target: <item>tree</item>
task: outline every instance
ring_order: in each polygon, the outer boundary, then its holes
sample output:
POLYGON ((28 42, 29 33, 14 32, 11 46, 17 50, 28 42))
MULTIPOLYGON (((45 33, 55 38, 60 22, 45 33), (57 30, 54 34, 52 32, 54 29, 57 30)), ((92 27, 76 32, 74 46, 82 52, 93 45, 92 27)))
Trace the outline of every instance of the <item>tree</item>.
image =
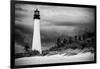
POLYGON ((73 42, 72 37, 69 37, 69 43, 71 44, 73 42))
POLYGON ((65 46, 67 42, 67 39, 63 39, 62 47, 63 46, 65 46))
POLYGON ((58 38, 56 43, 57 47, 61 47, 62 43, 61 44, 61 40, 62 39, 58 38))
POLYGON ((30 47, 29 47, 27 43, 24 48, 26 52, 28 52, 30 47))

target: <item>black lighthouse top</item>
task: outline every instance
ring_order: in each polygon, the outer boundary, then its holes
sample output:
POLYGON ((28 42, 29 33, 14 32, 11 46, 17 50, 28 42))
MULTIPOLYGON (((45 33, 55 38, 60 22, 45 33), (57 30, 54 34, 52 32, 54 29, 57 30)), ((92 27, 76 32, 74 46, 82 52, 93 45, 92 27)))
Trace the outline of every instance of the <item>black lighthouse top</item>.
POLYGON ((38 12, 40 12, 36 7, 36 10, 34 12, 34 19, 40 19, 40 13, 38 12))

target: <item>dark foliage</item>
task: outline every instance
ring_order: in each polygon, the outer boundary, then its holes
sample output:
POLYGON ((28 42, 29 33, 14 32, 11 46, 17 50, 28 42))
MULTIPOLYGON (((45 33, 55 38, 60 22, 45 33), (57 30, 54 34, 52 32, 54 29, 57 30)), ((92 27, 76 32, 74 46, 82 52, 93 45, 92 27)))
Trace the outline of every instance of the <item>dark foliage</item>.
POLYGON ((42 52, 42 56, 44 56, 48 54, 49 52, 49 50, 43 50, 42 52))
MULTIPOLYGON (((31 46, 32 42, 31 36, 32 37, 31 35, 26 35, 28 34, 24 35, 21 35, 25 33, 26 32, 23 32, 16 30, 15 34, 16 38, 15 36, 15 41, 24 46, 25 53, 17 53, 15 54, 15 58, 27 57, 31 56, 35 56, 40 55, 44 56, 48 54, 53 54, 49 52, 55 51, 59 51, 57 52, 63 51, 70 48, 71 49, 81 49, 81 50, 85 48, 93 48, 93 49, 88 50, 85 52, 89 51, 94 52, 94 47, 95 47, 96 43, 96 37, 94 36, 96 36, 94 32, 92 33, 87 32, 82 35, 78 35, 73 37, 69 36, 63 37, 58 37, 57 40, 53 41, 55 42, 55 46, 52 47, 48 50, 43 50, 41 55, 39 52, 39 51, 36 50, 32 51, 31 48, 32 44, 31 46), (82 41, 80 37, 83 37, 83 39, 82 41)), ((47 40, 47 39, 44 41, 50 42, 50 39, 47 40)), ((74 55, 77 53, 72 53, 74 55)))
POLYGON ((34 51, 30 51, 29 54, 32 56, 40 55, 40 52, 36 50, 32 50, 34 51))
POLYGON ((33 51, 31 50, 29 51, 28 51, 24 53, 17 53, 15 54, 15 58, 28 57, 33 56, 42 55, 38 52, 40 51, 34 50, 33 51))
MULTIPOLYGON (((50 48, 49 51, 63 51, 63 50, 71 48, 72 49, 78 49, 91 48, 91 46, 94 50, 95 44, 96 46, 95 37, 95 33, 90 33, 86 32, 86 33, 80 36, 76 36, 72 38, 73 37, 66 38, 68 39, 64 38, 65 39, 58 38, 56 41, 56 46, 50 48), (83 37, 82 41, 81 38, 81 37, 83 37), (78 39, 77 40, 77 38, 78 38, 78 39)), ((91 50, 92 53, 94 51, 92 50, 91 50)))
POLYGON ((25 54, 23 53, 16 53, 15 56, 15 58, 20 58, 25 56, 25 54))

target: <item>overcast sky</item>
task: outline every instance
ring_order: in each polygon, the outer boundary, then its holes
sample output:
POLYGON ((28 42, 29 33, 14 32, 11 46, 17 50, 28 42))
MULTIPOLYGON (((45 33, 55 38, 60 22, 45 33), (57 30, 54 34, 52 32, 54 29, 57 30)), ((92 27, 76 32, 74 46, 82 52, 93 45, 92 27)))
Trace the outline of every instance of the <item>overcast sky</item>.
POLYGON ((41 5, 37 5, 21 4, 16 4, 15 9, 15 24, 21 24, 26 26, 30 28, 33 28, 34 23, 33 16, 35 8, 39 8, 40 14, 40 21, 41 31, 42 31, 52 34, 56 34, 60 35, 63 34, 67 35, 65 34, 70 35, 76 35, 85 31, 94 31, 94 9, 92 8, 75 7, 59 6, 51 6, 41 5))

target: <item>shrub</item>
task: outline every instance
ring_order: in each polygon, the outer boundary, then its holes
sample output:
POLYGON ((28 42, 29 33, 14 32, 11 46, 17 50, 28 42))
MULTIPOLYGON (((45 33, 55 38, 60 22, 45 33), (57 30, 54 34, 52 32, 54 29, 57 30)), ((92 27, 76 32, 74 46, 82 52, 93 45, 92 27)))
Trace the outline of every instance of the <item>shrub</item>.
POLYGON ((19 58, 24 57, 24 53, 16 53, 15 56, 15 58, 19 58))
POLYGON ((40 55, 40 52, 36 50, 31 51, 33 50, 30 51, 29 53, 31 57, 32 56, 40 55))
POLYGON ((45 50, 43 51, 42 52, 42 56, 44 56, 48 54, 49 52, 49 50, 45 50))

